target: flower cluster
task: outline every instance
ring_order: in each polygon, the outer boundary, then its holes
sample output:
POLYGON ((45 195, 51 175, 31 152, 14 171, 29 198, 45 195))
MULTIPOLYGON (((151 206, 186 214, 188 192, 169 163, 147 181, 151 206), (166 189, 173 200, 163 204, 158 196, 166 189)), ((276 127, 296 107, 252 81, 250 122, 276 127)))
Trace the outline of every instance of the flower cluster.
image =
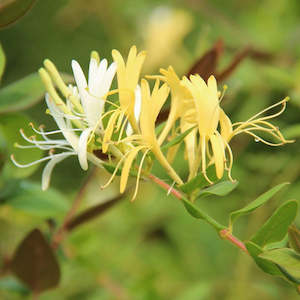
POLYGON ((88 161, 98 167, 111 167, 112 175, 106 186, 113 180, 116 174, 120 174, 120 193, 124 192, 130 175, 135 176, 137 181, 134 197, 136 196, 140 177, 146 176, 155 160, 159 162, 174 183, 180 186, 201 172, 209 184, 214 182, 207 176, 207 168, 214 164, 217 178, 223 178, 225 170, 232 181, 231 172, 233 161, 233 155, 229 143, 234 136, 245 133, 266 144, 275 146, 290 142, 284 138, 280 131, 269 120, 281 114, 286 106, 287 98, 267 108, 244 122, 233 123, 220 106, 223 94, 218 91, 216 79, 212 76, 206 82, 198 75, 179 78, 172 67, 160 70, 160 74, 140 79, 141 70, 146 56, 145 52, 138 53, 134 45, 130 50, 126 61, 116 49, 112 51, 113 62, 109 67, 106 59, 100 60, 98 52, 92 51, 87 80, 77 60, 71 62, 76 85, 66 85, 51 60, 45 60, 44 65, 39 71, 47 91, 45 96, 49 114, 53 117, 59 129, 54 131, 46 132, 41 126, 38 130, 32 125, 33 130, 40 136, 27 137, 21 129, 21 134, 30 145, 15 145, 23 148, 36 147, 50 152, 48 156, 26 165, 20 165, 12 155, 13 162, 20 167, 25 167, 44 161, 48 161, 42 176, 42 188, 46 189, 49 185, 51 174, 55 164, 72 155, 76 155, 83 170, 88 170, 88 161), (185 157, 188 161, 189 175, 184 181, 171 164, 178 150, 178 144, 169 142, 181 136, 184 143, 185 157), (170 96, 170 111, 166 122, 157 127, 157 117, 170 96), (63 139, 50 139, 49 136, 59 133, 63 135, 63 139), (277 106, 281 108, 278 112, 266 115, 277 106), (106 160, 100 159, 99 151, 107 156, 106 160), (113 90, 111 86, 115 79, 118 87, 113 90), (271 139, 267 140, 260 136, 259 131, 271 139), (152 90, 149 83, 153 78, 155 80, 152 90), (167 148, 167 153, 163 150, 167 148))

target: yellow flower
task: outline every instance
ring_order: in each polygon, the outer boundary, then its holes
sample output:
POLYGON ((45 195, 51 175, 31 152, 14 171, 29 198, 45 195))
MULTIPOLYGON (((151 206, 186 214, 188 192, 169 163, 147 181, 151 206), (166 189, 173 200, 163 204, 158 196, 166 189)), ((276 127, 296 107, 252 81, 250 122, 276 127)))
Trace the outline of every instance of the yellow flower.
MULTIPOLYGON (((180 118, 180 128, 182 133, 194 126, 193 117, 191 122, 190 114, 194 115, 194 104, 191 93, 185 86, 181 84, 181 81, 175 72, 173 67, 169 66, 168 69, 160 69, 160 73, 163 75, 153 76, 147 76, 153 78, 158 78, 165 82, 170 86, 171 90, 171 101, 170 112, 166 124, 163 129, 158 139, 158 143, 161 145, 164 141, 178 118, 180 118)), ((195 152, 196 142, 196 132, 197 132, 196 128, 186 136, 184 140, 186 145, 186 155, 189 165, 190 174, 190 178, 194 176, 196 171, 195 166, 196 150, 195 152)))
POLYGON ((206 174, 207 163, 206 162, 206 156, 209 155, 209 148, 211 145, 212 153, 211 160, 213 160, 216 168, 216 172, 218 179, 223 176, 225 160, 225 148, 222 136, 221 136, 217 130, 220 116, 219 95, 215 78, 212 75, 208 80, 207 85, 204 80, 198 75, 191 75, 190 80, 186 77, 182 78, 181 84, 188 89, 193 98, 195 111, 194 116, 197 123, 200 137, 199 146, 199 151, 201 155, 201 162, 202 172, 208 182, 212 183, 206 174))
POLYGON ((158 115, 169 94, 170 90, 166 83, 161 86, 159 80, 157 80, 152 91, 150 90, 149 83, 144 79, 141 80, 141 96, 142 102, 139 126, 139 133, 129 136, 124 139, 117 142, 118 143, 126 143, 127 151, 124 155, 123 159, 118 163, 112 176, 107 185, 109 184, 115 175, 120 165, 123 163, 123 167, 121 172, 120 187, 120 191, 122 194, 125 190, 132 165, 139 152, 142 151, 143 153, 137 175, 137 182, 135 192, 133 198, 134 199, 136 195, 138 187, 138 182, 141 174, 143 163, 148 152, 151 151, 159 162, 167 172, 172 179, 179 185, 183 184, 183 182, 169 163, 162 152, 155 133, 155 123, 158 115))
MULTIPOLYGON (((184 112, 181 118, 190 124, 197 123, 198 127, 199 135, 198 154, 192 176, 195 174, 200 163, 202 172, 208 182, 213 183, 207 176, 206 169, 208 165, 214 164, 216 169, 216 174, 219 179, 223 177, 224 169, 228 170, 228 175, 231 180, 231 170, 233 163, 233 156, 232 151, 229 145, 230 140, 235 136, 241 133, 245 133, 254 137, 256 141, 260 141, 271 146, 278 146, 287 143, 293 142, 285 139, 278 128, 267 120, 274 118, 281 114, 285 110, 288 97, 279 102, 265 109, 244 122, 239 122, 232 124, 230 119, 220 107, 219 103, 220 101, 215 78, 211 76, 206 84, 204 80, 198 75, 192 75, 189 79, 184 77, 180 83, 187 88, 191 94, 194 102, 194 108, 191 108, 189 113, 184 112), (259 136, 256 132, 261 132, 265 133, 279 141, 278 143, 274 143, 259 136), (266 116, 261 116, 265 113, 282 104, 282 108, 279 112, 266 116), (209 163, 206 162, 208 157, 209 163)), ((194 140, 194 137, 189 137, 194 140)))
POLYGON ((139 100, 140 96, 139 86, 138 84, 142 66, 146 56, 146 52, 144 51, 137 53, 136 46, 132 46, 129 52, 126 65, 123 58, 117 50, 113 50, 112 53, 113 58, 117 66, 117 70, 118 90, 120 107, 112 112, 111 117, 107 125, 103 139, 103 153, 106 153, 114 131, 118 131, 121 127, 120 137, 122 134, 128 119, 131 126, 128 131, 138 133, 139 131, 136 108, 140 106, 139 100))
POLYGON ((118 88, 120 104, 122 110, 126 114, 131 125, 134 131, 137 132, 138 128, 134 113, 135 99, 135 92, 138 84, 142 66, 144 62, 146 56, 146 52, 144 51, 137 53, 136 46, 132 46, 129 52, 126 65, 123 58, 120 53, 116 50, 112 50, 112 55, 114 60, 117 65, 117 72, 118 88))

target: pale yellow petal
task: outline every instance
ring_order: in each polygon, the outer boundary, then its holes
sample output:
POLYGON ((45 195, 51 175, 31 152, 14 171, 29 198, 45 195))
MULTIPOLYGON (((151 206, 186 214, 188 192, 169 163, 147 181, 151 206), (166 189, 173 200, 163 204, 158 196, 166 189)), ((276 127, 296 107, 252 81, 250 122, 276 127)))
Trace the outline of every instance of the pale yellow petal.
POLYGON ((231 138, 233 130, 231 121, 228 116, 227 116, 223 110, 224 109, 220 109, 220 124, 221 134, 225 141, 229 142, 231 138))
POLYGON ((129 172, 131 168, 132 164, 138 153, 144 146, 138 146, 140 147, 133 148, 126 158, 124 163, 121 175, 120 182, 120 193, 123 193, 125 190, 127 183, 129 175, 129 172))
POLYGON ((213 156, 216 170, 216 174, 219 179, 223 177, 225 160, 225 153, 223 141, 221 136, 212 135, 210 138, 211 146, 212 144, 213 156))

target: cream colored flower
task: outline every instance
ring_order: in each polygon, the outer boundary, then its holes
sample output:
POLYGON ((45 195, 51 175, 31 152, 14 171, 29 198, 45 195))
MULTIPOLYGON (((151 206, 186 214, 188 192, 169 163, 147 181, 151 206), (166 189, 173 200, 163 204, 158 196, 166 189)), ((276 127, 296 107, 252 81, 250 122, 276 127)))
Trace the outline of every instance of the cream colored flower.
POLYGON ((88 169, 88 160, 101 167, 102 161, 92 154, 92 147, 89 151, 89 142, 92 134, 100 134, 103 132, 102 121, 102 117, 106 95, 109 90, 116 71, 116 64, 112 63, 108 68, 106 59, 100 61, 97 52, 92 52, 90 63, 88 83, 80 66, 76 61, 72 60, 72 66, 76 83, 76 87, 71 85, 67 86, 62 79, 54 64, 49 60, 44 60, 45 69, 41 68, 39 72, 47 90, 46 99, 49 114, 53 117, 59 129, 45 133, 41 127, 39 131, 33 127, 33 129, 43 140, 26 137, 22 130, 21 133, 25 140, 33 145, 23 146, 17 145, 22 148, 35 147, 45 150, 49 150, 49 156, 35 162, 24 165, 18 164, 12 156, 14 163, 20 167, 26 167, 46 160, 50 160, 44 169, 42 179, 42 188, 46 189, 49 185, 51 174, 54 167, 57 163, 72 155, 77 155, 81 167, 84 171, 88 169), (48 135, 62 133, 64 139, 58 140, 49 139, 48 135), (55 88, 54 82, 62 95, 66 98, 65 101, 61 98, 55 88), (54 150, 63 150, 63 152, 54 154, 54 150))

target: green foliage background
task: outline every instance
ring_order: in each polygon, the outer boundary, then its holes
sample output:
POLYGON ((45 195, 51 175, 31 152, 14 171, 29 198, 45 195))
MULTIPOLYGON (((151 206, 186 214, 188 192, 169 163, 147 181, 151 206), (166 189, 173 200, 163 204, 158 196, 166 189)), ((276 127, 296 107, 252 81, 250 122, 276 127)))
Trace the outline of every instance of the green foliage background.
MULTIPOLYGON (((194 62, 220 38, 224 40, 226 47, 225 53, 220 62, 220 69, 227 65, 238 51, 249 45, 272 56, 267 62, 247 58, 225 83, 230 86, 221 105, 234 121, 245 120, 256 112, 288 95, 291 99, 286 112, 276 122, 290 138, 297 138, 300 134, 299 126, 300 98, 300 4, 298 0, 222 1, 105 0, 101 1, 65 0, 58 1, 40 0, 27 15, 15 24, 0 31, 0 40, 6 56, 6 66, 0 89, 38 70, 45 58, 51 58, 62 72, 71 73, 70 61, 74 58, 87 70, 90 51, 96 49, 102 57, 111 57, 111 49, 115 48, 126 53, 131 45, 136 44, 140 50, 145 46, 147 22, 157 7, 173 10, 183 10, 189 17, 192 25, 190 31, 174 51, 176 57, 163 61, 162 68, 171 64, 183 74, 194 62)), ((62 276, 60 287, 41 294, 40 299, 167 299, 184 300, 219 299, 233 300, 238 299, 298 299, 297 293, 285 282, 262 273, 248 257, 217 237, 216 233, 204 223, 189 216, 178 201, 147 182, 141 185, 139 196, 133 204, 127 198, 100 218, 82 226, 68 236, 59 254, 62 276)), ((92 170, 83 174, 76 159, 68 159, 55 168, 50 192, 42 193, 39 188, 42 165, 35 170, 21 172, 5 159, 13 151, 19 161, 29 162, 41 156, 38 152, 29 154, 13 148, 13 142, 20 140, 17 128, 22 126, 26 130, 29 121, 52 128, 56 126, 44 112, 46 107, 43 101, 16 113, 3 112, 0 116, 0 141, 2 168, 0 199, 0 254, 2 261, 12 253, 25 234, 37 226, 47 232, 52 231, 45 219, 51 219, 56 225, 60 222, 79 190, 79 186, 88 181, 84 193, 84 207, 88 207, 117 195, 118 183, 107 190, 102 190, 98 187, 109 177, 106 173, 92 170)), ((292 183, 278 194, 265 206, 252 215, 239 219, 236 234, 244 239, 250 238, 259 227, 283 200, 299 199, 300 189, 300 168, 299 141, 277 148, 255 143, 247 137, 233 140, 234 162, 233 177, 239 180, 239 187, 227 197, 206 197, 201 200, 201 205, 219 220, 226 222, 230 211, 242 207, 274 185, 287 181, 292 183)), ((30 295, 27 289, 11 277, 3 277, 0 281, 0 299, 29 299, 30 295)), ((176 161, 178 170, 187 171, 183 161, 176 161)), ((156 66, 152 72, 159 72, 156 66)))

